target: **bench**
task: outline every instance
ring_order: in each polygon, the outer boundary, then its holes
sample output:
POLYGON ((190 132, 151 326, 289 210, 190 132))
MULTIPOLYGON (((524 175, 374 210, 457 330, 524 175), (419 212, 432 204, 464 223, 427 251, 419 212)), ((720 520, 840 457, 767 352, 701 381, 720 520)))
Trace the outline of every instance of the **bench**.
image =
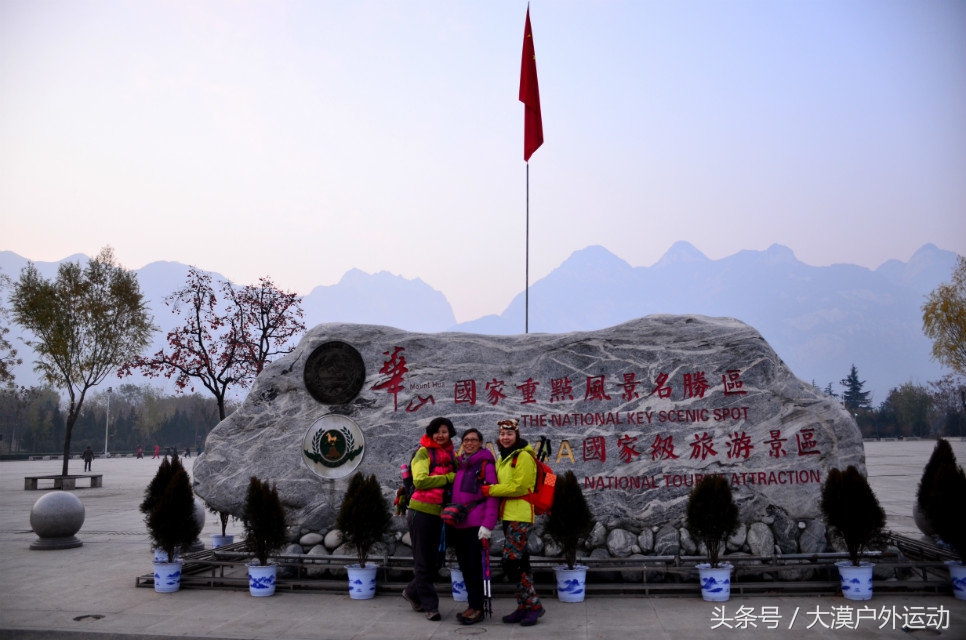
POLYGON ((39 490, 38 483, 41 480, 53 480, 53 489, 68 490, 72 490, 76 488, 76 483, 78 479, 88 479, 90 488, 99 488, 103 486, 103 474, 76 474, 64 476, 59 475, 45 475, 25 476, 24 485, 24 490, 39 490))

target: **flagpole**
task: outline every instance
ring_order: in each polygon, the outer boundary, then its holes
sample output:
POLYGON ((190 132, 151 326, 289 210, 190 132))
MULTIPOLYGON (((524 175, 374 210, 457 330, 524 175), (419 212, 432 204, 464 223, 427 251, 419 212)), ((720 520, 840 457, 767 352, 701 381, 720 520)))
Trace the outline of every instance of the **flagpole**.
POLYGON ((543 144, 542 118, 540 107, 537 73, 528 5, 525 24, 521 68, 519 99, 525 106, 524 133, 524 159, 527 165, 526 172, 526 231, 525 264, 525 333, 529 333, 529 160, 533 152, 543 144))

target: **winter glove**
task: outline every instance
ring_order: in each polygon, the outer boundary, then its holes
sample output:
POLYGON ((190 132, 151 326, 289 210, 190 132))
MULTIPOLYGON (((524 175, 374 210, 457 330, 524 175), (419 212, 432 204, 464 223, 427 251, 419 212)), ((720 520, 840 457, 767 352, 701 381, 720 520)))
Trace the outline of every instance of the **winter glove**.
POLYGON ((490 540, 492 533, 492 531, 485 527, 481 526, 479 527, 478 538, 481 540, 490 540))
POLYGON ((490 485, 483 485, 482 488, 482 492, 485 497, 490 497, 490 485))

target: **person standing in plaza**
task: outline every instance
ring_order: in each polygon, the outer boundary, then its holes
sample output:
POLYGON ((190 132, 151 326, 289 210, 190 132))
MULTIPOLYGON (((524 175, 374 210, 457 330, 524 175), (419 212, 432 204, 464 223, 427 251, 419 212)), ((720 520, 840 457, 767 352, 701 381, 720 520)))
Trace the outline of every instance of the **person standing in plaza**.
POLYGON ((461 624, 468 625, 482 621, 484 616, 483 571, 482 558, 484 538, 488 541, 497 522, 499 503, 497 498, 486 498, 483 493, 483 485, 497 483, 495 459, 491 451, 483 446, 482 433, 474 428, 465 431, 461 440, 462 453, 457 459, 452 499, 453 503, 464 505, 468 508, 467 516, 462 522, 447 530, 450 546, 454 547, 459 565, 466 585, 468 608, 455 616, 461 624))
POLYGON ((519 623, 523 626, 533 626, 545 612, 534 586, 534 580, 527 543, 534 526, 534 508, 524 497, 534 489, 537 474, 535 452, 528 442, 520 436, 518 419, 509 418, 498 422, 499 431, 498 444, 500 458, 497 464, 498 484, 483 486, 483 493, 489 497, 501 497, 500 514, 505 538, 502 559, 503 570, 509 581, 518 583, 515 590, 517 609, 502 618, 505 624, 519 623))
POLYGON ((84 462, 84 472, 88 472, 91 471, 92 463, 94 456, 94 452, 89 444, 85 449, 82 454, 82 458, 84 462))
POLYGON ((452 437, 456 434, 452 423, 448 418, 439 417, 432 420, 420 440, 420 446, 412 460, 411 469, 415 490, 409 501, 407 517, 413 554, 414 578, 404 589, 402 594, 415 611, 424 612, 427 620, 440 621, 439 600, 434 583, 438 570, 438 557, 443 526, 440 516, 455 475, 452 437))

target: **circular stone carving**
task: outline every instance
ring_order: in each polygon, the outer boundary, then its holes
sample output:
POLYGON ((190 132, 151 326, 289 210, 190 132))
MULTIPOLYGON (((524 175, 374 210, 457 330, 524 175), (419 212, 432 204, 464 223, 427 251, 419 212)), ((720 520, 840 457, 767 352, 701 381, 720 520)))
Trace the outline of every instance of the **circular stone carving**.
POLYGON ((336 479, 346 477, 358 467, 363 457, 365 443, 363 433, 356 423, 346 416, 335 414, 327 414, 320 418, 308 428, 303 440, 303 460, 314 473, 326 479, 336 479))
POLYGON ((366 374, 364 361, 359 351, 345 342, 333 341, 322 344, 311 353, 306 362, 303 375, 306 388, 315 400, 325 404, 347 404, 357 396, 364 383, 366 374))
POLYGON ((29 548, 37 550, 62 549, 79 547, 83 543, 74 536, 79 531, 85 520, 85 509, 83 503, 72 493, 64 491, 50 491, 37 500, 30 511, 30 525, 39 538, 29 548))

